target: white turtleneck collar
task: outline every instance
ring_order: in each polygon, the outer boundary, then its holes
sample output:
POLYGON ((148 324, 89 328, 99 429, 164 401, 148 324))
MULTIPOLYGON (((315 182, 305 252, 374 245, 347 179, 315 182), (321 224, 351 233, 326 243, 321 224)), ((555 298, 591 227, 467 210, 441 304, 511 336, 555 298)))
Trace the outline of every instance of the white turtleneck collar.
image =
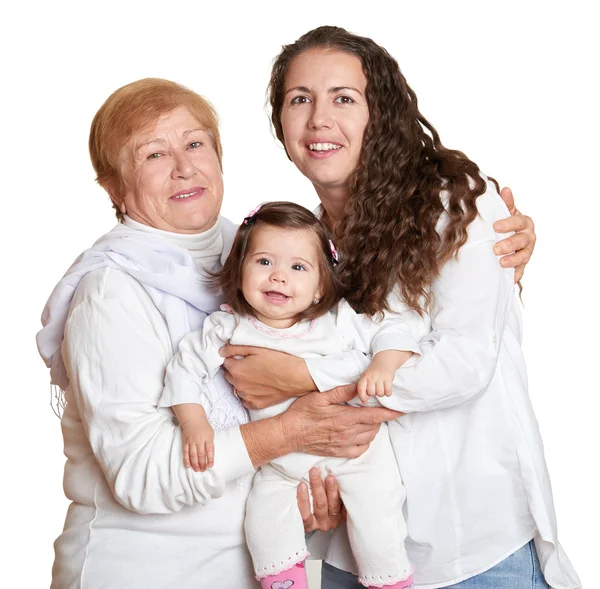
POLYGON ((172 244, 188 250, 199 269, 214 270, 220 260, 223 251, 224 241, 221 230, 221 223, 220 216, 212 228, 200 233, 190 234, 178 233, 161 230, 136 221, 132 219, 128 216, 124 214, 124 225, 131 228, 153 235, 158 236, 172 244))

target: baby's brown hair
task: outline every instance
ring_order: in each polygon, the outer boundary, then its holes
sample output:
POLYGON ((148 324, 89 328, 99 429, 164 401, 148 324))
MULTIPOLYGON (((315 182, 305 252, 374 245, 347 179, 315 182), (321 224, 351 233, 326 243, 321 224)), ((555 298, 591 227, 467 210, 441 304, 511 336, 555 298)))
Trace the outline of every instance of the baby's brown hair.
POLYGON ((253 309, 244 298, 242 291, 242 274, 244 258, 253 233, 262 225, 294 230, 302 229, 312 231, 317 239, 319 254, 319 262, 318 266, 320 285, 321 299, 300 314, 297 319, 314 319, 328 312, 339 300, 343 294, 343 286, 334 268, 337 263, 337 254, 333 251, 328 230, 325 226, 311 211, 300 205, 290 202, 277 201, 266 203, 244 220, 237 232, 229 255, 222 269, 210 274, 209 282, 212 287, 220 290, 233 311, 242 315, 254 315, 253 309))

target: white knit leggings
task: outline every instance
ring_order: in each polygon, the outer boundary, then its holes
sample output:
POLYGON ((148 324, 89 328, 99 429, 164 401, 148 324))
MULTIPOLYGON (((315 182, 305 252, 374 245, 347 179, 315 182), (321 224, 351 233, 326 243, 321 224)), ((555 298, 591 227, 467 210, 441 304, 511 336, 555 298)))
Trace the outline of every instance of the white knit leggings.
POLYGON ((308 554, 303 524, 297 503, 297 486, 302 481, 308 482, 308 471, 314 466, 320 467, 323 476, 331 474, 336 477, 348 515, 347 524, 349 540, 358 568, 360 582, 366 586, 384 586, 404 580, 413 572, 403 545, 407 532, 402 513, 405 494, 389 437, 387 425, 383 424, 379 432, 367 451, 358 459, 324 458, 300 453, 290 454, 262 467, 256 475, 247 505, 245 527, 247 542, 252 556, 257 579, 279 573, 304 560, 308 554))

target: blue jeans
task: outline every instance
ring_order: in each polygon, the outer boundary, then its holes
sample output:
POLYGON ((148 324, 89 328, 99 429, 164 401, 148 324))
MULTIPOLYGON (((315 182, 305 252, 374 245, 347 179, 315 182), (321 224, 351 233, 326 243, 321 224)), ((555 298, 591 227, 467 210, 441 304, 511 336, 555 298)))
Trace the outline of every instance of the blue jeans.
MULTIPOLYGON (((489 570, 466 580, 446 587, 443 589, 549 589, 541 570, 536 550, 532 540, 523 547, 489 570)), ((322 570, 322 589, 365 589, 358 582, 357 577, 347 572, 336 568, 324 562, 322 570)))

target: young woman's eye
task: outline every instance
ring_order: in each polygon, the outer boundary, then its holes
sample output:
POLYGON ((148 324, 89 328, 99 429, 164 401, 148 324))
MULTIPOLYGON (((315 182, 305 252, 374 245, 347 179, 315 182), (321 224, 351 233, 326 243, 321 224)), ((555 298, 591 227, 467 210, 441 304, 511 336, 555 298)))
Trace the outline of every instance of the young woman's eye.
POLYGON ((188 147, 194 149, 195 149, 202 146, 203 144, 203 143, 199 141, 195 141, 191 143, 190 143, 188 147))
POLYGON ((292 269, 298 271, 305 271, 306 269, 306 267, 304 265, 300 264, 294 264, 293 266, 292 264, 292 269))
POLYGON ((261 258, 257 260, 257 263, 264 266, 269 266, 271 265, 271 261, 269 259, 265 258, 261 258))
POLYGON ((302 96, 298 96, 294 97, 291 101, 291 104, 304 104, 308 102, 310 102, 309 101, 308 97, 304 96, 300 95, 302 96))
POLYGON ((355 102, 354 101, 351 97, 347 96, 340 96, 335 99, 335 103, 336 102, 340 104, 352 104, 355 102))

